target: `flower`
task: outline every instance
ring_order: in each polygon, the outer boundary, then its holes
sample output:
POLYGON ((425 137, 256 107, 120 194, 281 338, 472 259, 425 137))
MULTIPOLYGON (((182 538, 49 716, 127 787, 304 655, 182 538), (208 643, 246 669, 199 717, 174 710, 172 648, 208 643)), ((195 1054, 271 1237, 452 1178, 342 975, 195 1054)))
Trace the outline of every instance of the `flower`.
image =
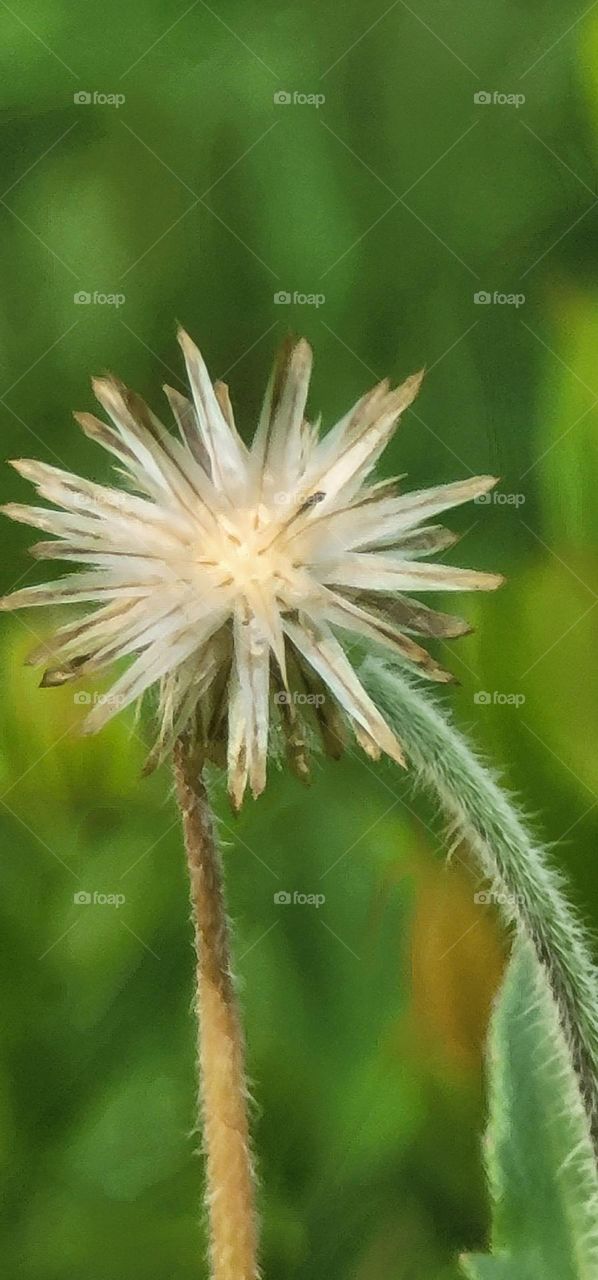
POLYGON ((485 494, 497 481, 486 475, 400 495, 397 480, 371 481, 371 473, 399 420, 420 389, 421 372, 392 390, 387 380, 372 389, 324 436, 304 417, 313 355, 306 340, 285 343, 275 365, 253 442, 248 448, 237 431, 226 385, 211 382, 201 354, 185 332, 179 333, 193 400, 165 386, 181 439, 166 429, 141 399, 112 376, 92 381, 111 426, 86 413, 74 415, 85 433, 115 456, 127 488, 105 487, 39 461, 19 460, 11 463, 58 510, 10 503, 3 513, 55 536, 32 547, 34 557, 80 562, 88 569, 47 584, 17 590, 1 602, 4 609, 53 604, 89 603, 96 606, 30 654, 30 663, 48 663, 41 685, 61 685, 134 655, 134 659, 84 721, 86 732, 98 731, 113 714, 159 684, 160 732, 147 767, 161 761, 181 732, 191 728, 205 758, 227 765, 233 806, 240 806, 248 781, 255 797, 265 786, 269 739, 285 743, 290 760, 301 777, 309 773, 309 746, 317 733, 331 755, 340 754, 350 727, 364 750, 375 759, 383 752, 404 764, 399 741, 362 685, 342 641, 376 644, 434 681, 452 678, 412 636, 454 637, 469 629, 462 621, 433 610, 411 598, 410 592, 496 588, 502 577, 421 559, 452 545, 456 537, 441 526, 422 523, 446 509, 485 494))

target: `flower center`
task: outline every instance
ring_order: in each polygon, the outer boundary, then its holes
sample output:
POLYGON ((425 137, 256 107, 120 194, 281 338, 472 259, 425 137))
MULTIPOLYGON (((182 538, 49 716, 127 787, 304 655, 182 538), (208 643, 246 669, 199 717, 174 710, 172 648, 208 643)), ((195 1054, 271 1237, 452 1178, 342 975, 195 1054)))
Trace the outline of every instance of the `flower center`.
POLYGON ((263 506, 257 508, 241 509, 232 516, 220 513, 218 517, 218 530, 208 542, 202 541, 198 559, 207 568, 213 569, 218 575, 221 585, 231 581, 240 593, 247 591, 254 584, 266 585, 271 583, 275 591, 283 579, 288 581, 292 573, 292 563, 285 549, 284 537, 278 536, 283 530, 286 520, 279 512, 272 513, 263 506))

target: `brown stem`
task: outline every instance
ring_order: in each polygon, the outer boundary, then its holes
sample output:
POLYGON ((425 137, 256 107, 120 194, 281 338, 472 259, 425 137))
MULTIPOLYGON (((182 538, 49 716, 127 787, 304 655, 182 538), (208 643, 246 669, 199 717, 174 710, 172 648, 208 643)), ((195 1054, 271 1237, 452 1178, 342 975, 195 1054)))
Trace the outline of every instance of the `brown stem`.
POLYGON ((206 1194, 209 1228, 212 1280, 257 1280, 257 1229, 254 1202, 255 1187, 249 1140, 243 1037, 231 971, 229 932, 225 906, 220 856, 216 846, 212 818, 200 767, 186 738, 178 738, 174 753, 174 769, 178 800, 181 810, 190 879, 197 957, 197 1009, 199 1028, 199 1097, 206 1165, 206 1194))

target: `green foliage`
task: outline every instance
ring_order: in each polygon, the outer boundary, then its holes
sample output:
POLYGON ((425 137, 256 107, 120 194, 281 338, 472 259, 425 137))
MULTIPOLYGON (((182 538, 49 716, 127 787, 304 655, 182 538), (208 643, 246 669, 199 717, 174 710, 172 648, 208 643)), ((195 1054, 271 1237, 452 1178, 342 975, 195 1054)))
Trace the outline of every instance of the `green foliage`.
POLYGON ((493 1016, 489 1040, 489 1093, 490 1117, 486 1141, 486 1159, 493 1214, 492 1233, 492 1258, 474 1257, 464 1261, 464 1272, 474 1280, 591 1280, 598 1272, 598 1175, 588 1125, 556 1007, 545 976, 529 943, 518 942, 493 1016))

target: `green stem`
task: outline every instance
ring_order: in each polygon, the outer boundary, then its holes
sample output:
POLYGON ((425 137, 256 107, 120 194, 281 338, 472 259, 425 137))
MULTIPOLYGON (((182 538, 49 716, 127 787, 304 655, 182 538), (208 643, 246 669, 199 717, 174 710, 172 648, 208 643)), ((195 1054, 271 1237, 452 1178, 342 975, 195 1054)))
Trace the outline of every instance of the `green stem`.
POLYGON ((555 996, 594 1134, 598 1138, 598 977, 585 931, 563 893, 564 879, 551 863, 547 850, 535 838, 514 805, 451 722, 409 679, 369 657, 360 671, 364 683, 386 714, 405 748, 410 763, 426 789, 436 794, 456 836, 468 843, 507 920, 531 939, 555 996))

